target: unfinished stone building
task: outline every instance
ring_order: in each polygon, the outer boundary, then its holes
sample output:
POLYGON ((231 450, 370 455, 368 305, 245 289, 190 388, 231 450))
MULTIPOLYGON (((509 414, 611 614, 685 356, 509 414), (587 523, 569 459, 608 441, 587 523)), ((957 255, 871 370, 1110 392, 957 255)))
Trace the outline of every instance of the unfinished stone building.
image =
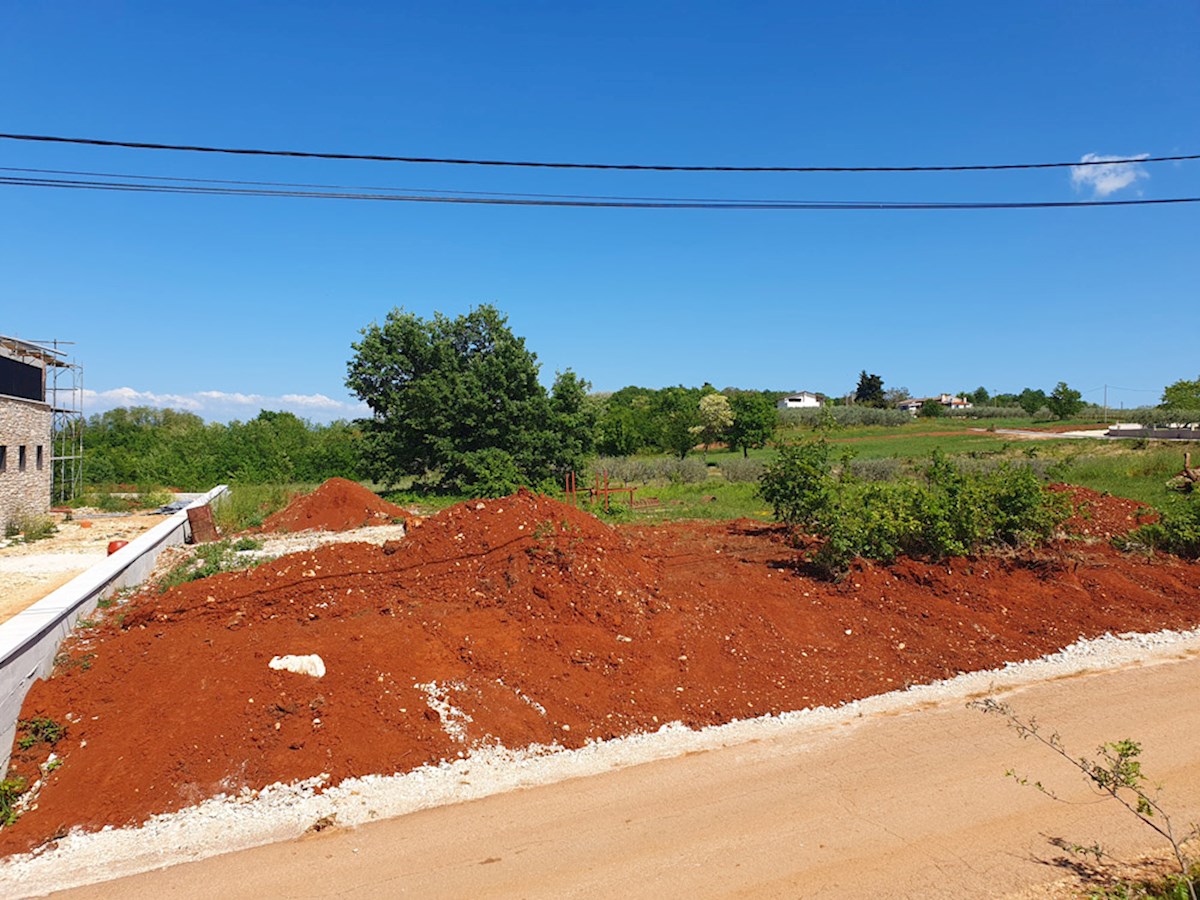
POLYGON ((45 347, 18 339, 0 336, 0 528, 8 528, 11 523, 19 523, 24 517, 47 513, 51 504, 54 407, 47 399, 47 368, 62 365, 60 353, 45 347))

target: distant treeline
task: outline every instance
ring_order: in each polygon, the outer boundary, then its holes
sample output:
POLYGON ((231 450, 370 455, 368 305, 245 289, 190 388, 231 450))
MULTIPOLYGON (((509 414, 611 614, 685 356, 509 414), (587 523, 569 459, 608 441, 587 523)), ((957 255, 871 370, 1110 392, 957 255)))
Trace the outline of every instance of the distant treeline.
MULTIPOLYGON (((264 411, 246 422, 207 423, 194 413, 135 406, 92 415, 84 425, 85 481, 91 485, 126 484, 170 486, 186 490, 206 489, 218 483, 317 483, 335 475, 357 480, 379 479, 378 460, 372 460, 370 421, 315 424, 287 412, 264 411)), ((579 449, 585 457, 600 455, 612 457, 667 453, 683 459, 699 444, 719 442, 743 451, 769 444, 778 425, 808 427, 823 425, 850 426, 877 424, 900 425, 913 420, 909 412, 832 401, 823 409, 776 410, 775 403, 786 391, 716 389, 706 384, 701 387, 674 386, 658 389, 630 386, 610 394, 588 394, 577 414, 579 449), (706 420, 700 399, 719 392, 724 402, 706 420)), ((990 404, 976 408, 980 417, 1028 415, 1042 409, 1045 396, 1041 391, 987 397, 982 388, 972 399, 990 404)), ((400 476, 426 473, 394 473, 400 476)))
POLYGON ((168 409, 136 407, 115 409, 89 417, 84 427, 84 478, 90 484, 129 484, 171 486, 186 490, 205 490, 219 483, 280 483, 317 482, 335 476, 357 479, 362 477, 361 449, 363 429, 346 421, 317 426, 290 413, 264 411, 248 422, 206 423, 195 414, 168 409))

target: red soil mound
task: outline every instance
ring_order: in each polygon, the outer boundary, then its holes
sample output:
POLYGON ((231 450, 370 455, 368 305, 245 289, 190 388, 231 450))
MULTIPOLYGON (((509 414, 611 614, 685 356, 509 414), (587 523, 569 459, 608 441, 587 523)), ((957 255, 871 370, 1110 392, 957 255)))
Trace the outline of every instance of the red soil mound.
MULTIPOLYGON (((525 493, 452 507, 384 548, 358 543, 331 545, 136 599, 70 645, 54 677, 34 685, 21 714, 68 724, 56 749, 64 764, 49 776, 34 809, 0 832, 0 854, 27 849, 71 828, 133 823, 222 792, 329 773, 334 782, 355 775, 404 771, 498 741, 511 748, 556 741, 570 747, 679 721, 697 726, 844 701, 1053 651, 1083 636, 1200 624, 1200 565, 1123 556, 1106 543, 1068 543, 1022 557, 964 559, 936 565, 903 560, 893 567, 861 565, 838 585, 807 578, 779 529, 754 522, 687 523, 615 529, 552 500, 525 493), (268 668, 273 655, 320 654, 328 671, 320 680, 268 668)), ((14 749, 14 772, 33 778, 50 748, 14 749)), ((1093 508, 1104 514, 1112 498, 1097 498, 1093 508)))
POLYGON ((395 519, 407 519, 409 514, 403 509, 382 499, 357 483, 341 478, 331 478, 311 493, 300 497, 265 520, 261 530, 265 532, 290 532, 308 530, 345 531, 368 525, 388 524, 395 519))
POLYGON ((1081 486, 1062 484, 1051 484, 1048 490, 1066 495, 1071 505, 1072 515, 1064 524, 1064 529, 1068 534, 1088 537, 1108 539, 1118 535, 1124 535, 1144 524, 1157 521, 1159 515, 1152 507, 1133 500, 1105 495, 1081 486))

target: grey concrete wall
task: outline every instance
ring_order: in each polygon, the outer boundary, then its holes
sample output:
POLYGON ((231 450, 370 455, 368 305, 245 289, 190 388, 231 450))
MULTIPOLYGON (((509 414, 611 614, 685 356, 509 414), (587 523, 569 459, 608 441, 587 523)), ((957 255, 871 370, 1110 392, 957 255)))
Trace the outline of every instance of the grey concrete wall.
MULTIPOLYGON (((171 516, 115 553, 9 620, 0 624, 0 774, 6 769, 23 701, 34 681, 49 676, 60 644, 71 632, 76 621, 95 609, 99 601, 124 587, 140 584, 150 573, 160 552, 167 547, 184 543, 189 536, 186 510, 171 516)), ((189 506, 201 506, 219 499, 227 492, 226 486, 221 485, 192 502, 189 506)))
POLYGON ((50 507, 52 473, 51 456, 51 435, 52 413, 48 404, 0 395, 0 446, 4 447, 4 469, 0 473, 0 530, 25 515, 45 515, 50 507), (21 472, 21 447, 25 450, 25 469, 21 472), (41 467, 37 465, 41 447, 41 467))
POLYGON ((1163 427, 1143 428, 1113 427, 1108 430, 1107 436, 1111 437, 1134 438, 1145 438, 1167 440, 1191 440, 1200 441, 1200 429, 1188 428, 1167 428, 1163 427))

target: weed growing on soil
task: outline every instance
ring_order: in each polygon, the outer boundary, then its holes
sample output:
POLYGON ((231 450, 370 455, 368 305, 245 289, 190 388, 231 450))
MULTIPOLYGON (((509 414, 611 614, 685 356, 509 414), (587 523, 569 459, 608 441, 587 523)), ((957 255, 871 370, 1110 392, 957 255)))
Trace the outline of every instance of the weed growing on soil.
POLYGON ((313 486, 306 487, 291 485, 265 484, 235 484, 228 493, 214 505, 214 519, 221 532, 230 533, 259 527, 268 516, 284 507, 299 494, 309 492, 313 486))
POLYGON ((1128 535, 1114 538, 1114 544, 1122 549, 1139 549, 1164 551, 1188 559, 1200 559, 1200 502, 1190 498, 1165 508, 1159 522, 1144 525, 1128 535))
POLYGON ((66 734, 66 726, 46 717, 36 717, 29 720, 22 720, 18 722, 18 727, 24 730, 25 734, 18 742, 19 749, 27 750, 38 744, 47 744, 54 747, 66 734))
POLYGON ((116 486, 103 486, 90 488, 70 504, 77 507, 83 506, 109 512, 126 512, 160 507, 171 502, 174 496, 168 491, 157 487, 129 490, 132 486, 120 485, 116 486))
POLYGON ((24 778, 17 776, 0 781, 0 826, 12 825, 16 820, 18 816, 16 805, 18 799, 25 790, 26 782, 24 778))
POLYGON ((59 530, 50 516, 22 515, 6 523, 4 535, 9 539, 20 537, 21 542, 30 543, 50 537, 59 530))
POLYGON ((177 564, 163 577, 159 584, 159 591, 162 593, 173 587, 224 572, 237 571, 261 564, 265 559, 239 555, 239 551, 260 549, 262 543, 254 539, 244 538, 232 543, 228 539, 207 544, 198 545, 195 549, 195 556, 177 564))
MULTIPOLYGON (((1092 757, 1072 757, 1057 733, 1045 734, 1035 718, 1023 719, 1006 703, 987 698, 966 704, 986 714, 998 715, 1023 739, 1032 739, 1053 751, 1076 768, 1098 793, 1112 799, 1168 842, 1180 871, 1161 885, 1151 886, 1159 893, 1127 893, 1131 889, 1147 887, 1123 885, 1120 889, 1123 893, 1108 893, 1107 897, 1177 897, 1183 900, 1197 900, 1198 866, 1184 851, 1184 842, 1200 836, 1200 826, 1193 825, 1184 833, 1178 834, 1171 817, 1159 802, 1161 786, 1149 784, 1140 767, 1141 744, 1129 739, 1102 744, 1092 757)), ((1030 786, 1056 801, 1061 798, 1041 783, 1009 770, 1005 774, 1024 786, 1030 786)), ((1105 854, 1099 845, 1084 846, 1072 845, 1066 849, 1095 857, 1099 861, 1105 854)))

